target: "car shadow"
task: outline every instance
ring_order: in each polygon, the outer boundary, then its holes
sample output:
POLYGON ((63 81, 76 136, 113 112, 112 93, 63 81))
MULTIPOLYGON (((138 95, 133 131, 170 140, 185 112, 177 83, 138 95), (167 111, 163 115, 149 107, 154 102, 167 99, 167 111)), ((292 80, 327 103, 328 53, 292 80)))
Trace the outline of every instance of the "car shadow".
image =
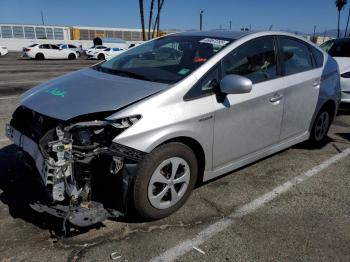
POLYGON ((67 229, 65 233, 62 231, 63 225, 63 220, 55 217, 46 213, 40 213, 32 209, 29 204, 36 202, 46 197, 46 192, 40 181, 39 175, 36 170, 32 169, 24 164, 24 162, 21 158, 21 153, 16 145, 10 145, 0 149, 0 201, 8 207, 9 213, 13 218, 19 218, 40 228, 49 231, 52 238, 56 238, 65 235, 65 237, 71 237, 85 233, 92 229, 97 229, 104 227, 103 223, 99 223, 93 226, 81 228, 68 225, 67 229))
MULTIPOLYGON (((238 172, 242 170, 243 169, 247 168, 274 156, 281 153, 286 151, 292 148, 293 149, 317 150, 318 150, 323 148, 332 142, 336 142, 333 139, 327 136, 327 137, 323 143, 317 146, 316 146, 312 144, 308 141, 302 142, 293 146, 289 148, 284 149, 275 153, 258 160, 239 168, 233 171, 228 172, 220 176, 214 178, 210 180, 203 182, 199 182, 196 186, 196 188, 199 188, 213 182, 232 174, 234 172, 238 172)), ((350 133, 349 135, 349 140, 350 138, 350 133)))
POLYGON ((333 139, 327 136, 323 142, 316 145, 309 142, 310 141, 305 141, 295 145, 290 148, 292 148, 296 149, 313 150, 318 150, 323 148, 329 144, 336 141, 333 139))
POLYGON ((348 133, 335 133, 335 135, 336 135, 347 141, 350 141, 350 132, 348 133))
POLYGON ((344 103, 342 103, 342 105, 341 103, 337 113, 338 116, 346 115, 350 115, 350 104, 344 103))

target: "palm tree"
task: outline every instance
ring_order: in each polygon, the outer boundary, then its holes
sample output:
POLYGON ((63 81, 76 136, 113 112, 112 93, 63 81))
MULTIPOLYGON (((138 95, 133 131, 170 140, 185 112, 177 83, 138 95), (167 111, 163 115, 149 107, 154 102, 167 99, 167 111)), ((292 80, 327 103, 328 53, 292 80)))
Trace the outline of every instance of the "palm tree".
POLYGON ((340 36, 340 15, 342 10, 347 3, 347 0, 336 0, 335 3, 336 6, 338 10, 338 39, 340 36))
POLYGON ((140 15, 142 30, 142 36, 144 42, 146 39, 145 27, 144 14, 144 9, 143 0, 139 0, 139 5, 140 15))
POLYGON ((158 14, 157 29, 157 38, 159 35, 160 21, 160 11, 162 6, 164 2, 164 0, 163 0, 161 4, 161 0, 158 0, 158 12, 159 16, 158 14))
POLYGON ((151 3, 149 16, 148 31, 148 39, 151 39, 151 27, 153 15, 154 1, 155 0, 151 0, 151 3))
POLYGON ((165 0, 158 0, 158 10, 154 25, 153 30, 153 37, 157 36, 155 35, 159 36, 159 30, 160 18, 160 14, 165 0), (156 35, 156 31, 157 29, 157 33, 156 35))
POLYGON ((347 22, 346 28, 344 36, 345 38, 347 36, 348 26, 349 26, 350 14, 350 8, 349 10, 347 22))

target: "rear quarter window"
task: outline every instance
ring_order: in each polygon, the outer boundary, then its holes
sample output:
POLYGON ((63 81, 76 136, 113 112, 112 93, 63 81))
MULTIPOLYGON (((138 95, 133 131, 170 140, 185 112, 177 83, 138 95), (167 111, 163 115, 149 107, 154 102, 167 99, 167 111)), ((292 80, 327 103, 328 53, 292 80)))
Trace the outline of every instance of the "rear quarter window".
POLYGON ((310 48, 311 48, 312 55, 314 59, 316 67, 319 68, 323 66, 324 60, 324 56, 322 52, 311 46, 310 48))

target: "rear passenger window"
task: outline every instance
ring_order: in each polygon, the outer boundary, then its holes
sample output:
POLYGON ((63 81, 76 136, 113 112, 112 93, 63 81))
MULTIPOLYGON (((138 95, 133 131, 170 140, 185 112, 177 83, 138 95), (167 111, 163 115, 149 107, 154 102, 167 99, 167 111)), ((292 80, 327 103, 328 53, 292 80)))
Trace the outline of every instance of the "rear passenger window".
POLYGON ((316 67, 319 68, 323 66, 324 60, 324 56, 322 52, 311 46, 311 50, 313 57, 315 61, 316 67))
POLYGON ((266 37, 268 38, 263 38, 252 41, 238 48, 232 52, 223 59, 223 69, 224 75, 234 74, 244 76, 250 79, 253 83, 257 83, 268 80, 273 79, 277 77, 277 68, 275 50, 274 45, 274 41, 272 37, 266 37))
POLYGON ((296 40, 284 38, 280 38, 280 42, 282 50, 282 58, 284 62, 285 75, 289 75, 298 73, 306 71, 313 69, 313 67, 310 53, 307 45, 300 42, 296 40))
POLYGON ((50 45, 48 44, 43 44, 38 47, 41 49, 50 49, 50 45))

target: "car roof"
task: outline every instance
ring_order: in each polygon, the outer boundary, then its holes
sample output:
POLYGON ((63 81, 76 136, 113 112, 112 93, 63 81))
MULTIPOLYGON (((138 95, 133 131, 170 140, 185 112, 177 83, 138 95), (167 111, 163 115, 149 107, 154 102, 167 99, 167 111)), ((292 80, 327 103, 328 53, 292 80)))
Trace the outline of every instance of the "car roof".
POLYGON ((332 39, 327 41, 331 41, 340 43, 345 42, 349 42, 350 40, 350 38, 340 38, 336 39, 332 39))
POLYGON ((248 35, 255 33, 256 32, 250 31, 240 31, 220 30, 211 30, 209 31, 187 31, 178 33, 175 35, 194 36, 211 37, 226 38, 230 39, 235 40, 248 35))

